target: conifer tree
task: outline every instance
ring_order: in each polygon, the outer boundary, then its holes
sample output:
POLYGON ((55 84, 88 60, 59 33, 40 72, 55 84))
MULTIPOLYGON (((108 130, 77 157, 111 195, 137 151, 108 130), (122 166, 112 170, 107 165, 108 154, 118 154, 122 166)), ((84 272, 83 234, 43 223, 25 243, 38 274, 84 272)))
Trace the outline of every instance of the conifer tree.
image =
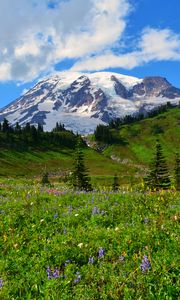
POLYGON ((171 185, 170 175, 169 174, 165 158, 163 154, 162 147, 158 140, 157 141, 156 146, 156 150, 153 161, 152 162, 150 171, 148 175, 145 179, 145 183, 148 188, 158 190, 163 189, 168 189, 171 185))
POLYGON ((113 178, 113 182, 112 189, 113 191, 117 191, 119 187, 118 178, 116 174, 115 174, 113 178))
POLYGON ((178 153, 176 153, 175 166, 175 184, 176 190, 180 190, 180 157, 178 153))
POLYGON ((5 118, 4 119, 4 120, 2 124, 2 131, 4 132, 8 132, 10 129, 9 121, 5 118))
POLYGON ((84 160, 84 155, 81 148, 81 141, 79 137, 78 139, 75 150, 74 165, 74 169, 71 176, 71 181, 72 185, 75 190, 80 190, 91 191, 92 189, 91 182, 90 184, 90 179, 88 175, 87 168, 85 167, 84 160))
POLYGON ((49 175, 46 169, 46 166, 44 172, 42 176, 41 183, 43 185, 47 185, 45 184, 49 185, 50 183, 49 179, 49 175))

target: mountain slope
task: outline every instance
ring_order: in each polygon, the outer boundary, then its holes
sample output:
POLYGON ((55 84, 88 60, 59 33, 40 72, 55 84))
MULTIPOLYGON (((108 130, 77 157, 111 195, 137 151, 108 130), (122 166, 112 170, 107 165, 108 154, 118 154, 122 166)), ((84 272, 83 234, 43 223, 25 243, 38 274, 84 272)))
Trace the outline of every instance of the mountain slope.
POLYGON ((173 87, 164 77, 148 77, 141 79, 110 72, 100 72, 89 74, 62 72, 50 78, 44 79, 37 84, 24 95, 13 102, 0 111, 0 122, 6 117, 12 125, 18 122, 22 125, 28 122, 35 124, 39 123, 44 125, 44 129, 48 131, 54 127, 56 122, 64 123, 66 128, 82 134, 92 133, 98 124, 107 124, 111 119, 123 116, 127 114, 132 114, 149 110, 168 101, 172 103, 176 103, 180 101, 180 89, 173 87))
POLYGON ((109 145, 104 151, 103 154, 108 157, 110 157, 115 160, 120 164, 126 166, 126 173, 131 173, 132 165, 137 166, 137 174, 133 174, 140 176, 144 174, 146 168, 151 161, 154 154, 155 148, 156 140, 159 139, 163 147, 163 151, 167 159, 168 164, 171 171, 174 167, 175 153, 179 152, 180 134, 180 108, 174 108, 162 113, 157 116, 152 118, 148 118, 128 125, 122 125, 119 130, 111 130, 119 139, 116 144, 109 145))
MULTIPOLYGON (((167 159, 168 165, 172 176, 173 174, 174 162, 175 154, 179 149, 180 124, 179 109, 175 108, 170 110, 155 117, 142 120, 129 125, 124 125, 116 132, 116 136, 119 136, 119 143, 107 145, 102 154, 90 148, 84 148, 85 159, 85 163, 89 170, 92 181, 94 186, 99 185, 112 185, 114 173, 118 175, 120 184, 124 184, 141 182, 142 178, 145 174, 154 154, 156 139, 159 138, 162 145, 164 153, 167 159)), ((72 149, 52 147, 46 150, 21 151, 21 152, 4 149, 0 150, 0 178, 4 177, 25 176, 36 176, 41 175, 44 170, 45 166, 50 174, 56 174, 58 179, 63 174, 71 171, 74 151, 72 149)), ((88 136, 90 145, 95 144, 88 136)), ((52 182, 55 179, 51 178, 52 182)))

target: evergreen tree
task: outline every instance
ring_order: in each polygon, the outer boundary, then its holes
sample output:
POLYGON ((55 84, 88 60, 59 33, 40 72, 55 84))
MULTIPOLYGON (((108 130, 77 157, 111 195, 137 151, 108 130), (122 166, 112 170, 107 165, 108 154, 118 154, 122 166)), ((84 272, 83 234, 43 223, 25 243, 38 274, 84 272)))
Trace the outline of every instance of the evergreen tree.
POLYGON ((111 143, 113 141, 111 132, 108 126, 104 126, 106 125, 99 124, 96 128, 94 132, 95 138, 95 140, 100 141, 106 143, 111 143))
POLYGON ((49 177, 49 175, 47 171, 45 171, 42 176, 41 183, 43 185, 50 184, 49 177))
POLYGON ((171 182, 170 177, 166 163, 166 162, 165 158, 163 154, 162 147, 158 140, 157 141, 156 146, 156 150, 149 174, 148 175, 145 179, 145 185, 151 189, 155 189, 158 190, 163 189, 167 189, 171 186, 171 182))
POLYGON ((9 122, 5 117, 2 125, 2 131, 5 132, 9 132, 10 129, 9 122))
POLYGON ((115 174, 113 178, 113 182, 112 189, 113 191, 117 191, 119 187, 118 178, 116 174, 115 174))
POLYGON ((40 133, 43 132, 43 125, 39 123, 38 124, 37 130, 39 134, 40 133))
POLYGON ((81 141, 79 137, 78 139, 75 150, 74 167, 74 169, 71 176, 71 184, 72 184, 74 189, 76 190, 80 190, 91 191, 92 189, 91 183, 90 182, 90 178, 88 177, 87 170, 84 163, 84 155, 81 148, 81 141))
POLYGON ((24 128, 24 130, 26 133, 30 133, 31 131, 31 126, 29 122, 27 123, 26 124, 24 128))
POLYGON ((178 153, 176 153, 175 168, 175 184, 176 190, 180 190, 180 157, 178 153))

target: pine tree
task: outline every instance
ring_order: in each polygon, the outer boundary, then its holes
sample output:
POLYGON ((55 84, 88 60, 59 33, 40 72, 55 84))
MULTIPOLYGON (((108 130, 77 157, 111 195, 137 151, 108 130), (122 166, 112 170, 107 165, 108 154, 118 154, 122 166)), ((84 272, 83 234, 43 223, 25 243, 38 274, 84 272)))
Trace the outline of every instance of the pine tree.
POLYGON ((117 191, 119 187, 118 178, 116 174, 115 174, 113 178, 113 182, 112 189, 113 191, 117 191))
POLYGON ((166 163, 166 162, 165 158, 163 154, 162 147, 158 140, 157 141, 156 146, 156 150, 149 174, 148 175, 145 179, 145 183, 148 188, 158 190, 163 189, 167 189, 171 186, 171 182, 170 177, 166 163))
POLYGON ((42 185, 46 185, 47 183, 47 185, 50 184, 49 177, 49 175, 47 171, 45 169, 45 171, 42 176, 41 183, 42 185))
POLYGON ((175 166, 175 184, 176 190, 180 190, 180 157, 178 153, 176 153, 175 166))
POLYGON ((91 191, 92 189, 91 183, 90 182, 90 178, 88 177, 87 170, 84 163, 84 155, 81 148, 81 141, 79 137, 78 139, 75 150, 74 167, 74 169, 71 176, 71 184, 72 184, 74 189, 76 190, 80 190, 91 191))
POLYGON ((2 131, 5 132, 9 132, 10 128, 9 122, 5 117, 4 120, 2 124, 2 131))

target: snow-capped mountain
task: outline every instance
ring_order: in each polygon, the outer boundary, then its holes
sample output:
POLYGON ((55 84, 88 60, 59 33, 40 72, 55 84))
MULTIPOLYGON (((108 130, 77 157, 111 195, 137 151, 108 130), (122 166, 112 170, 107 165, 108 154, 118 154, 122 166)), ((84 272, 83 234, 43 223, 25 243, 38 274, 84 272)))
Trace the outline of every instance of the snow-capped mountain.
POLYGON ((98 124, 106 124, 111 119, 130 114, 147 111, 167 102, 176 103, 180 102, 180 89, 173 87, 164 77, 148 77, 141 79, 110 72, 100 72, 88 74, 65 72, 61 72, 52 77, 43 79, 25 94, 4 108, 0 110, 0 122, 6 117, 12 125, 18 122, 22 125, 28 122, 32 124, 42 123, 45 130, 49 131, 55 126, 56 122, 63 123, 66 128, 82 134, 92 133, 98 124))

